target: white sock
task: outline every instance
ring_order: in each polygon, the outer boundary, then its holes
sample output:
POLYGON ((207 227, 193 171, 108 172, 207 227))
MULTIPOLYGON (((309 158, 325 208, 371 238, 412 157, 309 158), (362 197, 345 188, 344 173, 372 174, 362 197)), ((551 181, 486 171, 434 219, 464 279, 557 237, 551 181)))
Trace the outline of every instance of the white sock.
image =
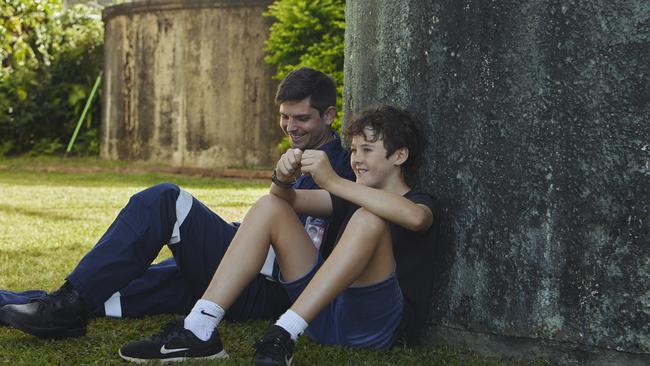
POLYGON ((279 326, 286 330, 290 334, 293 341, 296 341, 299 335, 303 333, 306 328, 307 328, 308 324, 300 315, 290 309, 280 316, 280 318, 276 321, 275 325, 279 326))
POLYGON ((184 320, 184 328, 189 330, 200 339, 203 341, 207 341, 211 336, 217 326, 223 318, 225 314, 225 310, 217 304, 204 299, 199 299, 196 303, 191 311, 184 320))

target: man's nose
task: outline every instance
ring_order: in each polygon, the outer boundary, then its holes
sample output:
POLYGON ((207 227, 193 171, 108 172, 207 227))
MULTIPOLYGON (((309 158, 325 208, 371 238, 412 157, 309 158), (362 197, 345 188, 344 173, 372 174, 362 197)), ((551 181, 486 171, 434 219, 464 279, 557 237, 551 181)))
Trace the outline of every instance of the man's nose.
POLYGON ((287 131, 294 131, 295 129, 295 122, 293 118, 289 118, 288 120, 287 127, 287 131))

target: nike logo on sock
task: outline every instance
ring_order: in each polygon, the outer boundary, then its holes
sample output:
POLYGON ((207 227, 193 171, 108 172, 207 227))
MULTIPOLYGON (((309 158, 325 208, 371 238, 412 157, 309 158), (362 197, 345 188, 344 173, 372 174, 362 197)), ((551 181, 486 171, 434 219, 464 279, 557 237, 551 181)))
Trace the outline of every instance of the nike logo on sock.
POLYGON ((200 314, 201 312, 201 314, 215 318, 217 318, 217 316, 213 315, 208 313, 203 310, 201 310, 200 314))
POLYGON ((160 349, 160 353, 164 355, 164 354, 168 354, 176 352, 185 351, 190 349, 188 348, 169 349, 167 349, 164 344, 160 349))

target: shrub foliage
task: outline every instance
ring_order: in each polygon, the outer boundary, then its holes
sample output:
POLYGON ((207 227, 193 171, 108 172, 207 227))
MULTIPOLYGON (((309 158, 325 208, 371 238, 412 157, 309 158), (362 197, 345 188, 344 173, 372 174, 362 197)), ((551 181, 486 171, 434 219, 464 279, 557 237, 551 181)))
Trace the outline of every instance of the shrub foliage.
MULTIPOLYGON (((34 154, 52 154, 62 152, 71 134, 95 80, 102 67, 103 27, 98 9, 77 5, 67 11, 63 9, 62 0, 2 0, 0 4, 0 155, 30 152, 34 154)), ((337 108, 341 111, 345 18, 345 0, 276 0, 264 15, 275 18, 265 50, 267 62, 277 66, 276 79, 282 79, 291 70, 301 66, 313 67, 332 75, 337 82, 339 95, 337 108)), ((74 149, 79 154, 94 154, 98 153, 99 96, 94 102, 74 149)), ((333 126, 340 130, 340 113, 333 126)))
MULTIPOLYGON (((61 152, 71 135, 102 64, 103 26, 98 10, 78 5, 64 12, 62 0, 3 0, 0 4, 0 154, 31 152, 35 154, 48 154, 61 152)), ((94 154, 98 152, 97 128, 99 119, 99 98, 96 98, 75 148, 77 153, 94 154)))
MULTIPOLYGON (((341 111, 342 100, 344 49, 345 15, 345 0, 277 0, 269 8, 265 15, 274 18, 275 22, 271 25, 269 38, 266 43, 265 51, 267 55, 264 61, 277 67, 276 79, 283 79, 289 71, 301 66, 306 66, 318 69, 332 76, 337 83, 338 98, 337 103, 337 110, 341 111)), ((333 126, 340 131, 340 114, 333 126)))

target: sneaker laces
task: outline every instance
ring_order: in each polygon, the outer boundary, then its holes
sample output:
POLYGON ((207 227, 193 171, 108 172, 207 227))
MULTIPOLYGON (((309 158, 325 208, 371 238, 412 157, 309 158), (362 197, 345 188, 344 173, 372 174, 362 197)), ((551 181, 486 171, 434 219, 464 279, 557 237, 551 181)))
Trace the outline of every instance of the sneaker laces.
POLYGON ((173 321, 163 326, 159 332, 148 338, 155 342, 166 342, 173 338, 179 336, 183 336, 187 334, 187 330, 182 326, 180 321, 173 321))
POLYGON ((273 336, 261 339, 255 342, 256 353, 263 356, 270 356, 273 358, 277 357, 281 358, 290 352, 288 351, 284 345, 282 339, 278 336, 273 336))

